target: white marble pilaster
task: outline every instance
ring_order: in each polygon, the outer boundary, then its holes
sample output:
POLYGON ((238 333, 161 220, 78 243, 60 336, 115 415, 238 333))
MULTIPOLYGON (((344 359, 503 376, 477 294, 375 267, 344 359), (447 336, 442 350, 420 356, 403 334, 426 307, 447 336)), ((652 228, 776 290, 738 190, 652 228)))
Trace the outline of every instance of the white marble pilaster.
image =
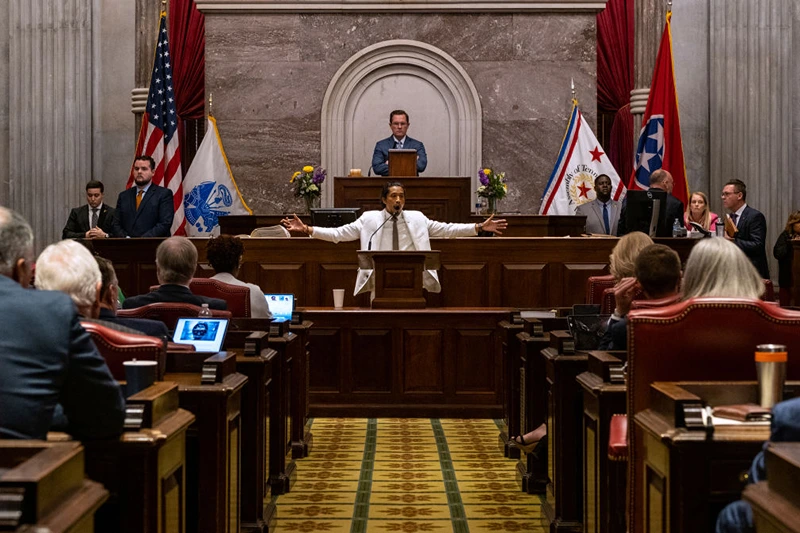
MULTIPOLYGON (((710 9, 710 94, 710 179, 712 192, 719 191, 727 180, 738 177, 748 185, 747 203, 765 214, 768 226, 767 247, 769 253, 791 210, 798 209, 792 202, 800 173, 793 154, 797 102, 792 96, 799 66, 793 52, 800 28, 795 24, 797 7, 794 0, 711 0, 710 9)), ((777 277, 777 266, 771 263, 771 273, 777 277)), ((715 204, 721 203, 717 197, 715 204)))
POLYGON ((92 99, 91 0, 9 0, 9 31, 8 103, 9 111, 9 186, 8 205, 22 213, 34 228, 38 250, 59 238, 70 207, 82 196, 83 186, 92 174, 92 99))

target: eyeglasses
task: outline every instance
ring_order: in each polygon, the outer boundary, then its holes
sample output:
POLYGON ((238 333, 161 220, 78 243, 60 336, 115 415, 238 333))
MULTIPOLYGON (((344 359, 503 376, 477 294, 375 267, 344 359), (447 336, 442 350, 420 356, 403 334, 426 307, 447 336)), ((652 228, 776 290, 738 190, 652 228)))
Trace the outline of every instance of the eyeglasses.
POLYGON ((732 192, 722 192, 721 195, 723 197, 727 197, 733 195, 738 194, 740 193, 732 192))

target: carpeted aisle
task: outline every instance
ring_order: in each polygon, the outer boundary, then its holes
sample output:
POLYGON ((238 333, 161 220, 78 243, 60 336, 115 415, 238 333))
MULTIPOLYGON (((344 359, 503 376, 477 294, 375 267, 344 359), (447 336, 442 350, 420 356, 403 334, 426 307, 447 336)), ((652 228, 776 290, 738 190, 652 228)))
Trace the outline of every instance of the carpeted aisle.
POLYGON ((498 425, 491 420, 427 419, 313 419, 314 446, 311 456, 297 462, 297 481, 290 493, 276 498, 278 513, 277 532, 405 532, 544 532, 539 526, 540 502, 539 497, 523 494, 515 480, 515 462, 504 458, 497 448, 498 425))

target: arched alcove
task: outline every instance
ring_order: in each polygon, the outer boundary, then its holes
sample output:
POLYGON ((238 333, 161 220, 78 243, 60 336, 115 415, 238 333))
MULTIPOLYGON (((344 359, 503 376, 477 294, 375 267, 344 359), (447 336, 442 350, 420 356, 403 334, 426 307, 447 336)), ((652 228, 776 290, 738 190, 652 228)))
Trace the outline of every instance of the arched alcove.
MULTIPOLYGON (((409 113, 411 124, 408 135, 425 143, 429 164, 423 176, 475 176, 481 160, 481 107, 477 91, 466 71, 450 56, 440 49, 422 42, 407 40, 391 40, 372 45, 357 53, 344 63, 331 80, 323 100, 321 123, 321 158, 330 176, 346 175, 351 168, 361 168, 364 175, 368 173, 375 142, 391 134, 388 124, 389 112, 394 109, 404 109, 409 113)), ((326 206, 333 206, 333 180, 326 180, 323 197, 326 206)))

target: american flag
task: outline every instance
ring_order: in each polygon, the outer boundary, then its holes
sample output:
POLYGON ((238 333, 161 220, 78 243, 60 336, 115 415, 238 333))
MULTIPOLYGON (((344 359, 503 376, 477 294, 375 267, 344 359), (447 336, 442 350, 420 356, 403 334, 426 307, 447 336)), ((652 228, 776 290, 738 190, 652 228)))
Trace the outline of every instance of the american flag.
MULTIPOLYGON (((156 161, 156 168, 153 182, 168 188, 172 191, 175 215, 171 230, 173 235, 185 235, 184 225, 185 221, 183 203, 181 162, 179 144, 178 124, 169 49, 166 13, 162 11, 160 19, 158 39, 147 103, 136 147, 136 155, 149 155, 156 161)), ((132 187, 134 183, 133 167, 126 188, 132 187)))

